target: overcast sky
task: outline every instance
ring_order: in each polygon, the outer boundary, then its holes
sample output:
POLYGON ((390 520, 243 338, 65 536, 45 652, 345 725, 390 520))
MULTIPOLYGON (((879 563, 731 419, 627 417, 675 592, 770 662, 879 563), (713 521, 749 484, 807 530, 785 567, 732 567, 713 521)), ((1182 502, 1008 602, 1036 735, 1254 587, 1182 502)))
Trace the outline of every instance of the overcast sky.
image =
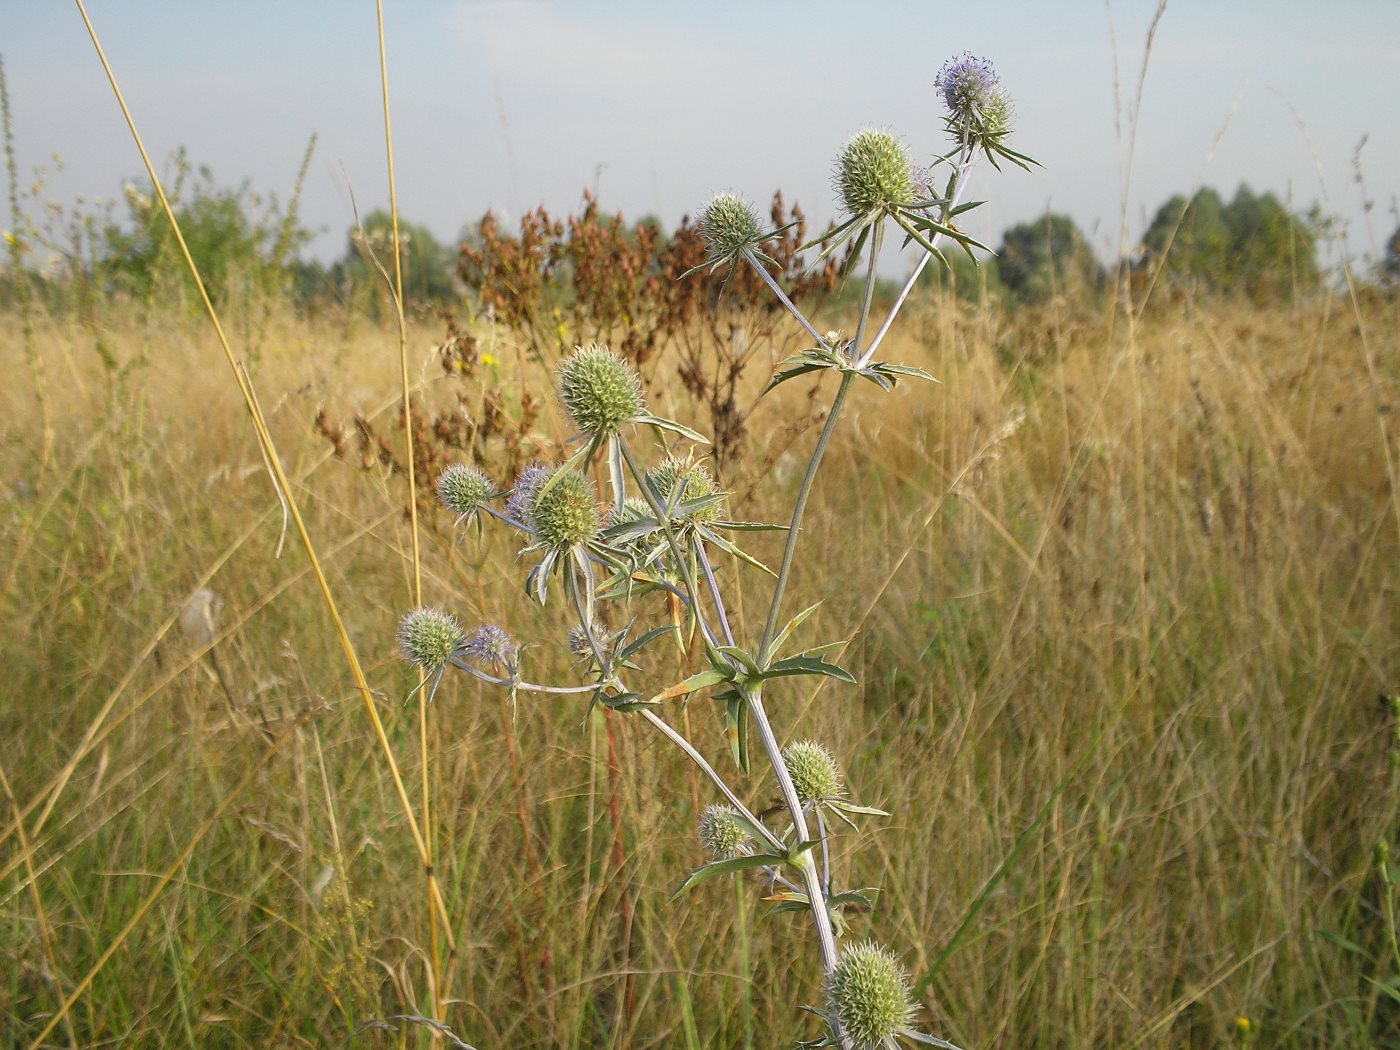
MULTIPOLYGON (((834 216, 829 179, 833 158, 849 134, 869 124, 891 128, 924 160, 945 148, 934 79, 945 59, 964 49, 993 60, 1017 106, 1015 147, 1045 164, 1035 173, 976 171, 969 195, 989 202, 969 225, 984 240, 1050 209, 1071 214, 1106 258, 1116 254, 1131 105, 1155 3, 1150 0, 982 0, 976 3, 715 0, 680 5, 647 0, 384 0, 399 211, 448 240, 490 207, 511 217, 538 204, 566 212, 596 183, 605 208, 674 222, 719 189, 732 189, 762 204, 778 187, 820 221, 834 216)), ((1400 192, 1400 0, 1175 0, 1167 5, 1150 57, 1127 197, 1129 238, 1137 238, 1165 198, 1205 183, 1230 195, 1242 180, 1304 209, 1316 202, 1345 221, 1352 258, 1362 258, 1397 225, 1394 202, 1400 192), (1363 137, 1360 164, 1374 208, 1366 214, 1353 158, 1363 137)), ((306 224, 322 231, 311 251, 323 259, 343 251, 353 195, 362 213, 387 202, 374 0, 238 0, 89 0, 88 9, 149 150, 164 164, 180 145, 226 185, 244 180, 285 198, 311 133, 320 135, 302 202, 306 224)), ((113 197, 142 167, 74 5, 60 0, 0 0, 0 51, 7 75, 21 177, 48 167, 47 198, 113 197)))

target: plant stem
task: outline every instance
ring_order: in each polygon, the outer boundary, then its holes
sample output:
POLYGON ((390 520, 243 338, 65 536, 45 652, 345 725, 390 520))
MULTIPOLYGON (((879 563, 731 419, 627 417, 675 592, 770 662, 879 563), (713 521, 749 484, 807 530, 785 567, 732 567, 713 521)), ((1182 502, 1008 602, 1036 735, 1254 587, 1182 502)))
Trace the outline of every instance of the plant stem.
POLYGON ((884 224, 881 220, 872 227, 870 241, 867 276, 861 306, 858 317, 857 327, 852 346, 856 354, 860 355, 860 349, 873 301, 873 296, 877 278, 877 264, 882 242, 884 224))
MULTIPOLYGON (((891 327, 917 280, 932 257, 932 253, 925 251, 897 298, 888 315, 866 350, 860 355, 858 366, 863 367, 869 363, 879 345, 891 327)), ((946 225, 966 188, 968 172, 973 159, 968 148, 965 144, 963 156, 959 159, 959 171, 952 196, 943 213, 943 220, 946 225)), ((944 234, 935 232, 929 242, 936 246, 944 234)))
POLYGON ((854 377, 854 373, 843 371, 841 382, 803 478, 789 526, 783 557, 758 655, 760 665, 765 664, 770 656, 769 649, 776 630, 782 598, 790 573, 801 521, 816 473, 854 377))
POLYGON ((761 820, 750 811, 707 761, 686 738, 653 712, 643 707, 638 713, 649 722, 686 754, 717 788, 725 798, 754 828, 765 835, 764 846, 774 852, 783 852, 787 847, 768 830, 761 820))
MULTIPOLYGON (((809 835, 802 807, 762 703, 761 688, 743 691, 750 716, 758 732, 792 821, 796 843, 807 842, 809 835)), ((838 959, 836 939, 827 908, 825 892, 811 850, 806 850, 797 860, 818 940, 824 973, 829 978, 836 966, 838 959)), ((850 1047, 850 1041, 837 1030, 842 1047, 850 1047)))
POLYGON ((697 539, 696 548, 700 564, 707 582, 725 640, 729 646, 735 646, 735 641, 728 620, 726 611, 714 572, 703 541, 697 539))
POLYGON ((746 252, 745 257, 784 306, 817 342, 818 346, 823 344, 823 338, 781 288, 758 260, 754 256, 751 252, 746 252))

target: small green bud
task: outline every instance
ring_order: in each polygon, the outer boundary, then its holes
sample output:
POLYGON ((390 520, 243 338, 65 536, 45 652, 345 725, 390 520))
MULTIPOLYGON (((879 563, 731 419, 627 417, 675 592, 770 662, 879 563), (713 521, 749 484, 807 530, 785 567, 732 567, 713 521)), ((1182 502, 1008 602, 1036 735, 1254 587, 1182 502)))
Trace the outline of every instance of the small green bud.
POLYGON ((746 852, 746 845, 750 837, 749 832, 739 818, 738 811, 728 804, 711 804, 703 811, 699 826, 699 837, 702 844, 715 859, 732 859, 746 852))
POLYGON ((582 475, 570 471, 557 479, 552 478, 539 484, 539 492, 530 511, 536 537, 546 546, 561 550, 594 538, 601 529, 601 521, 591 486, 582 475))
POLYGON ((468 515, 478 510, 492 493, 493 486, 489 477, 477 466, 454 465, 449 467, 439 476, 436 486, 439 499, 449 510, 459 515, 468 515))
POLYGON ((914 1009, 907 976, 892 954, 872 942, 867 941, 845 948, 829 978, 828 989, 830 1004, 844 1034, 853 1040, 858 1050, 874 1050, 909 1023, 914 1009))
POLYGON ((912 177, 910 160, 904 147, 888 132, 876 129, 865 129, 854 135, 843 150, 838 165, 836 182, 838 191, 847 210, 855 216, 866 216, 876 213, 888 213, 895 205, 909 202, 918 196, 912 177))
POLYGON ((639 378, 633 370, 604 344, 591 343, 577 349, 561 366, 558 379, 561 398, 568 413, 580 430, 589 434, 611 434, 643 413, 644 405, 639 378))
POLYGON ((762 235, 758 214, 746 201, 731 193, 719 193, 705 207, 700 220, 700 231, 711 260, 716 262, 737 257, 755 245, 762 235))
POLYGON ((828 749, 815 741, 796 741, 782 750, 782 757, 790 775, 799 800, 803 804, 827 802, 840 798, 842 794, 842 785, 840 769, 834 757, 828 749))
MULTIPOLYGON (((683 482, 685 487, 679 496, 682 503, 702 499, 713 495, 718 491, 713 477, 703 465, 686 458, 671 457, 651 469, 646 475, 663 502, 669 502, 677 487, 683 482)), ((722 503, 716 502, 684 516, 684 520, 703 523, 718 519, 722 510, 722 503)))
POLYGON ((401 622, 398 637, 399 648, 404 659, 426 671, 435 671, 443 665, 463 641, 463 632, 453 616, 439 609, 421 608, 406 615, 401 622))

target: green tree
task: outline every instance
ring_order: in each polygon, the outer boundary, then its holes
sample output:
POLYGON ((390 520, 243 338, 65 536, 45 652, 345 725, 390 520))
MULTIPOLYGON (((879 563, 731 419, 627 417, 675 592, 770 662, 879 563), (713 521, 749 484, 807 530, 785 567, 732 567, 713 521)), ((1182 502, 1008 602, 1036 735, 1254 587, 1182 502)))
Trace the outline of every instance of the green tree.
POLYGON ((1291 214, 1271 193, 1257 194, 1243 183, 1227 205, 1216 191, 1207 187, 1188 200, 1177 194, 1159 208, 1143 239, 1143 253, 1139 266, 1152 272, 1155 268, 1168 283, 1187 286, 1191 291, 1243 295, 1256 300, 1291 297, 1296 291, 1314 287, 1321 279, 1315 253, 1317 235, 1323 225, 1317 212, 1302 216, 1291 214))
MULTIPOLYGON (((348 230, 346 252, 331 266, 328 276, 331 284, 351 298, 366 294, 370 303, 381 303, 386 286, 379 267, 393 280, 392 227, 390 213, 385 210, 377 210, 368 214, 360 225, 348 230)), ((453 277, 457 261, 455 250, 439 242, 427 228, 400 218, 398 226, 404 297, 408 305, 449 301, 454 295, 453 277)))
POLYGON ((1379 276, 1382 283, 1390 287, 1400 286, 1400 227, 1397 228, 1386 242, 1385 253, 1379 265, 1379 276))
POLYGON ((1001 282, 1015 299, 1024 302, 1042 302, 1057 294, 1079 296, 1096 291, 1103 284, 1104 272, 1088 242, 1071 218, 1062 214, 1047 213, 1033 222, 1010 227, 1004 234, 997 260, 997 271, 1001 282))
MULTIPOLYGON (((247 181, 234 188, 218 186, 208 167, 193 168, 182 149, 174 157, 175 175, 167 190, 181 232, 214 303, 287 293, 291 288, 286 268, 311 237, 311 232, 298 225, 295 193, 289 208, 281 209, 275 197, 256 194, 247 181)), ((128 182, 125 188, 126 222, 109 221, 101 233, 101 247, 94 277, 108 291, 127 295, 147 304, 167 294, 193 296, 194 289, 169 220, 148 183, 128 182)))

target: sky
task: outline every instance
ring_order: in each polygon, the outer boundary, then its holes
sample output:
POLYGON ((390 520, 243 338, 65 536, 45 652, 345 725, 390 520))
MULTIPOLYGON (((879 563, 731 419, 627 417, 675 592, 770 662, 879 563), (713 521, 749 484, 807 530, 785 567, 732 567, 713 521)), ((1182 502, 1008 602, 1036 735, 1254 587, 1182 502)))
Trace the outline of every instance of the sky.
MULTIPOLYGON (((1400 0, 1168 0, 1152 42, 1138 108, 1134 106, 1156 0, 986 0, 966 4, 825 0, 670 4, 644 0, 383 0, 399 214, 450 241, 489 208, 509 220, 540 204, 561 215, 578 206, 584 187, 597 187, 604 209, 674 223, 722 189, 764 204, 779 187, 819 224, 838 215, 830 184, 833 161, 850 134, 869 125, 890 129, 923 161, 947 149, 935 77, 946 59, 964 50, 991 59, 1015 103, 1014 147, 1044 165, 1034 172, 974 170, 968 196, 988 203, 968 216, 970 232, 995 245, 1006 227, 1053 210, 1071 215, 1106 260, 1137 240, 1166 198, 1207 185, 1229 196, 1242 181, 1303 211, 1314 204, 1341 220, 1344 239, 1328 246, 1325 261, 1367 261, 1396 226, 1400 181, 1400 0)), ((303 221, 319 233, 307 253, 326 260, 343 253, 356 206, 362 215, 388 202, 375 13, 373 0, 238 0, 87 0, 87 9, 145 142, 164 176, 178 147, 227 186, 243 182, 286 199, 312 133, 318 139, 301 202, 303 221)), ((22 184, 46 168, 42 198, 70 205, 80 196, 113 198, 144 170, 75 5, 56 0, 0 0, 0 41, 22 184)))

